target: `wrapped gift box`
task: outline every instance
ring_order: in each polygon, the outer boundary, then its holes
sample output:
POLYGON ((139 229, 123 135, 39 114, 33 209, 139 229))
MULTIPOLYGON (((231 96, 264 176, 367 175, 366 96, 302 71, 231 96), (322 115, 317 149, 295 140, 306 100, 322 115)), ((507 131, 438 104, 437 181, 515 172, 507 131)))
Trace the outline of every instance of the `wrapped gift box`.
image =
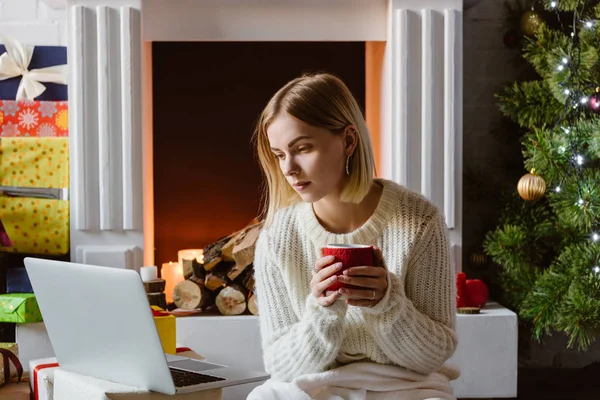
POLYGON ((0 151, 1 155, 0 164, 2 171, 0 178, 0 186, 31 188, 52 188, 61 189, 69 187, 69 139, 56 137, 1 137, 0 142, 0 151))
POLYGON ((156 327, 165 353, 172 354, 176 354, 176 317, 166 312, 159 307, 156 306, 152 306, 153 314, 156 327))
POLYGON ((42 321, 42 317, 35 295, 31 293, 13 293, 11 294, 4 294, 0 295, 0 322, 26 323, 42 321))
MULTIPOLYGON (((75 377, 81 377, 83 381, 76 379, 72 386, 69 379, 59 391, 55 387, 56 376, 60 368, 55 357, 31 360, 28 367, 30 371, 31 392, 34 400, 71 399, 92 399, 96 398, 109 399, 146 399, 193 400, 221 400, 221 389, 205 391, 202 398, 186 395, 188 397, 166 396, 156 393, 152 393, 127 386, 119 385, 109 382, 74 374, 75 377), (81 384, 85 385, 88 381, 94 385, 88 389, 81 391, 81 384)), ((205 358, 187 347, 179 346, 176 351, 177 355, 201 360, 205 358)))
POLYGON ((33 293, 31 283, 26 270, 24 267, 14 267, 6 269, 6 293, 33 293))
POLYGON ((18 102, 14 100, 0 100, 0 137, 68 137, 69 133, 68 126, 68 103, 65 101, 22 101, 18 102))
POLYGON ((174 395, 168 395, 152 392, 129 386, 73 373, 59 369, 55 371, 54 380, 54 398, 62 400, 78 400, 82 399, 91 400, 114 400, 118 399, 127 400, 131 399, 140 400, 221 400, 222 396, 222 389, 213 389, 197 392, 174 395))
POLYGON ((23 371, 22 366, 18 358, 18 345, 15 343, 0 343, 0 349, 10 352, 14 356, 8 357, 7 354, 0 353, 0 386, 5 382, 5 377, 6 373, 5 369, 8 364, 9 374, 7 375, 11 378, 16 377, 21 377, 23 371), (5 356, 9 362, 4 361, 5 356))
POLYGON ((69 185, 69 138, 26 138, 4 137, 0 140, 0 190, 8 196, 0 196, 0 218, 12 243, 12 247, 0 247, 1 251, 37 254, 62 255, 69 251, 69 203, 66 196, 69 185))
POLYGON ((33 400, 52 400, 54 392, 53 383, 54 385, 54 373, 59 367, 56 358, 51 357, 49 358, 31 360, 29 363, 29 371, 31 390, 33 400))
MULTIPOLYGON (((30 70, 59 65, 67 64, 67 48, 63 46, 35 46, 32 55, 31 60, 27 69, 30 70)), ((65 101, 68 99, 68 90, 67 85, 47 82, 41 82, 47 88, 41 95, 35 98, 35 100, 42 100, 65 101)), ((15 77, 0 82, 0 99, 15 100, 21 77, 15 77)), ((0 44, 0 55, 6 52, 5 46, 0 44)))

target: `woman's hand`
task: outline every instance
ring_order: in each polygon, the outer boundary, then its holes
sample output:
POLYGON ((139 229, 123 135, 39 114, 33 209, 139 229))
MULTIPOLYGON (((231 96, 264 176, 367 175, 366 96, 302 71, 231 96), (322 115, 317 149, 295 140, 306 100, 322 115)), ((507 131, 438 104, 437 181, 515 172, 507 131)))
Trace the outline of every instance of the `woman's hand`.
POLYGON ((342 269, 342 263, 340 262, 332 264, 335 259, 335 256, 325 256, 318 259, 315 263, 313 271, 313 276, 310 284, 312 295, 316 297, 317 301, 321 306, 328 307, 341 297, 341 293, 339 291, 335 291, 327 296, 325 292, 327 288, 335 282, 340 276, 334 275, 342 269))
POLYGON ((338 291, 340 294, 346 296, 346 301, 348 305, 367 307, 375 307, 384 296, 388 288, 387 271, 384 265, 382 253, 379 249, 374 248, 374 266, 362 266, 352 267, 345 270, 342 275, 338 277, 339 281, 345 285, 338 291))

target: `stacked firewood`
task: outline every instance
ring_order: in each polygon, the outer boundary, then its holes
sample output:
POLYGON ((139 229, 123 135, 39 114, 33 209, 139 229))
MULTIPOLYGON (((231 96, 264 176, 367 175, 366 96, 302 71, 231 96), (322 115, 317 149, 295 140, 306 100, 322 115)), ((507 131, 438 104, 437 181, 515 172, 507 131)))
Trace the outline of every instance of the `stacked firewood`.
POLYGON ((202 263, 196 259, 183 261, 183 271, 185 279, 174 287, 173 300, 176 307, 185 310, 198 310, 205 311, 216 307, 222 315, 237 315, 242 314, 248 310, 251 314, 258 315, 254 290, 254 274, 253 265, 255 244, 264 222, 254 220, 243 229, 206 246, 203 250, 204 259, 202 263))

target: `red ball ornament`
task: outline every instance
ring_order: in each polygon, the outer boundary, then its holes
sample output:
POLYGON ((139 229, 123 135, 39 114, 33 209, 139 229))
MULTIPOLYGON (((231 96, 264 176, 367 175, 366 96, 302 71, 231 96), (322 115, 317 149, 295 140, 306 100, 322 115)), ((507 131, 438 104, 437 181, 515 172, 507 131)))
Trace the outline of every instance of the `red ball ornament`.
POLYGON ((482 280, 477 279, 467 279, 466 282, 466 287, 468 299, 469 306, 482 308, 487 302, 489 293, 487 286, 482 280))
POLYGON ((600 112, 600 94, 596 93, 590 97, 588 104, 590 110, 594 112, 600 112))

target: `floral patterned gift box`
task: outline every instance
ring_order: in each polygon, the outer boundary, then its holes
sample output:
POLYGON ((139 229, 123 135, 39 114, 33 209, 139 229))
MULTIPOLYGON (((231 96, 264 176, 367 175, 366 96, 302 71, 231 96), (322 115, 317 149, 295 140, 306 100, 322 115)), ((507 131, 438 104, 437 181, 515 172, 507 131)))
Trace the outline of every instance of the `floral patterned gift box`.
POLYGON ((28 101, 0 100, 0 137, 68 137, 69 133, 68 128, 68 103, 65 101, 28 101))

